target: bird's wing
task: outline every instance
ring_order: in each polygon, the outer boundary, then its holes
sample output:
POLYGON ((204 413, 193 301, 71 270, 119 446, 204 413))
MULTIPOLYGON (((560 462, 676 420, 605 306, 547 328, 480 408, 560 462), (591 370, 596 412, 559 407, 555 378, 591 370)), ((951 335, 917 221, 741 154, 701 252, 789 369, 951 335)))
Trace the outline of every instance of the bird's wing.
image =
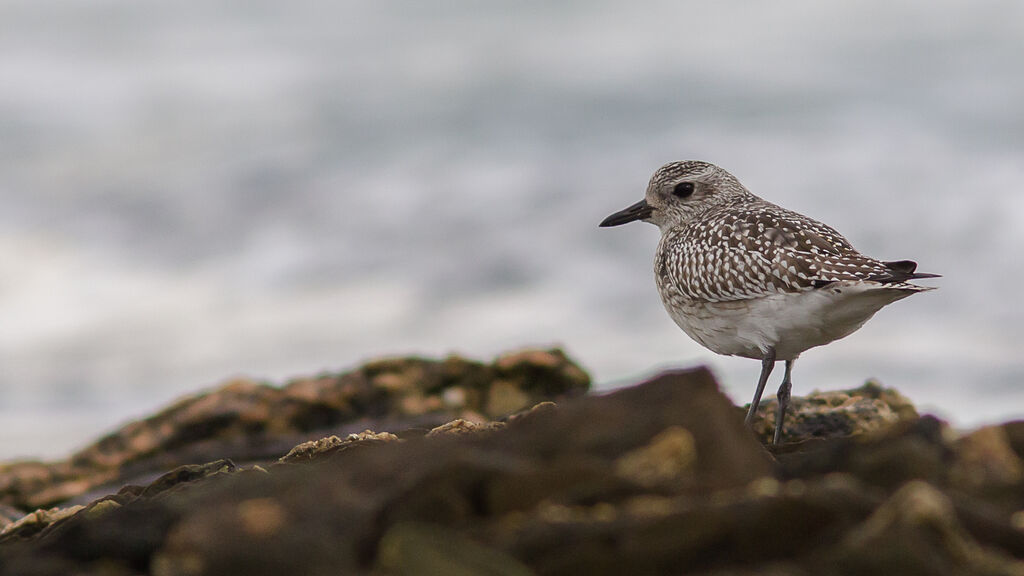
POLYGON ((766 202, 745 209, 711 212, 699 222, 677 233, 665 235, 658 271, 688 298, 715 302, 763 297, 773 294, 806 291, 843 281, 858 281, 884 284, 901 282, 913 276, 913 264, 908 261, 885 263, 861 254, 837 231, 824 224, 766 202))

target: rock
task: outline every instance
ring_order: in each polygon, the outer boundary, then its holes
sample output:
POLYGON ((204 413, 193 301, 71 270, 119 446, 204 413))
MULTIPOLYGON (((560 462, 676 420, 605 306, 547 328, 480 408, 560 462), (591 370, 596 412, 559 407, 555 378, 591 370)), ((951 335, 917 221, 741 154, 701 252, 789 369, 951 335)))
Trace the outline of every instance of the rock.
MULTIPOLYGON (((882 387, 875 382, 870 381, 859 388, 835 391, 815 391, 804 397, 793 397, 785 420, 782 439, 783 443, 801 442, 814 439, 844 437, 880 431, 900 422, 917 419, 918 415, 911 402, 894 390, 882 387)), ((766 445, 772 442, 778 405, 774 398, 766 398, 761 404, 751 427, 766 445)))
POLYGON ((496 539, 506 544, 516 557, 541 574, 582 574, 605 575, 632 574, 702 574, 734 571, 794 561, 856 525, 857 520, 865 518, 877 502, 863 494, 855 481, 831 479, 789 487, 782 485, 774 492, 735 490, 721 492, 714 498, 694 498, 683 495, 625 501, 617 514, 605 514, 606 521, 595 521, 582 513, 552 520, 540 511, 503 528, 496 539))
POLYGON ((508 417, 508 421, 511 422, 518 420, 531 418, 540 414, 556 409, 558 405, 550 401, 545 401, 535 405, 531 408, 511 415, 508 417))
POLYGON ((487 431, 491 431, 503 428, 506 424, 499 422, 479 423, 462 419, 458 419, 432 429, 426 436, 429 438, 448 435, 460 435, 477 433, 487 431))
POLYGON ((952 503, 942 492, 924 482, 914 481, 902 487, 864 522, 849 532, 823 565, 830 567, 838 565, 844 574, 858 574, 871 575, 886 573, 933 575, 945 574, 1018 576, 1024 572, 1024 564, 1006 553, 982 546, 971 537, 960 524, 952 503))
POLYGON ((388 432, 378 433, 369 430, 356 434, 350 434, 343 440, 336 436, 332 436, 313 441, 306 442, 296 446, 290 450, 288 454, 278 460, 279 463, 291 463, 306 462, 314 460, 354 445, 371 444, 377 443, 399 441, 397 436, 388 432))
POLYGON ((653 438, 649 444, 620 456, 615 462, 616 472, 619 476, 633 481, 648 488, 669 484, 682 479, 691 472, 697 458, 695 443, 692 434, 683 427, 673 426, 666 429, 653 438))
POLYGON ((381 539, 377 563, 378 570, 397 576, 530 576, 535 573, 511 556, 498 550, 476 542, 454 530, 441 529, 434 525, 413 523, 404 523, 393 526, 381 539))
POLYGON ((21 538, 26 538, 34 536, 50 526, 60 521, 73 516, 86 507, 79 505, 66 508, 53 508, 46 510, 37 510, 7 525, 0 533, 0 542, 21 538))
POLYGON ((236 379, 215 390, 184 398, 149 418, 131 423, 63 461, 50 463, 20 462, 0 465, 0 503, 26 509, 48 507, 120 483, 134 481, 177 466, 226 458, 242 461, 272 462, 291 447, 312 437, 341 436, 367 428, 382 429, 433 428, 455 418, 474 418, 478 414, 518 410, 545 400, 579 396, 587 390, 590 378, 560 350, 528 350, 499 358, 489 365, 453 356, 440 361, 417 358, 396 358, 373 361, 351 372, 296 379, 281 388, 247 379, 236 379))
POLYGON ((499 379, 512 383, 516 388, 526 391, 533 398, 547 399, 568 396, 567 391, 584 391, 589 388, 590 376, 567 357, 561 349, 543 350, 531 349, 504 355, 495 360, 494 369, 499 379))
POLYGON ((1007 441, 1012 449, 1019 457, 1024 458, 1024 419, 1003 424, 1001 427, 1006 435, 1007 441))
MULTIPOLYGON (((239 467, 226 460, 179 468, 144 485, 132 485, 80 508, 35 513, 0 535, 0 575, 137 574, 200 576, 220 574, 273 575, 365 574, 400 576, 404 574, 587 575, 656 574, 744 575, 887 574, 987 575, 1024 574, 1024 490, 1021 467, 1022 430, 1015 422, 959 436, 934 417, 920 416, 896 394, 877 387, 834 394, 816 394, 804 404, 808 415, 836 408, 852 428, 799 437, 771 453, 742 425, 743 413, 724 398, 707 370, 669 372, 637 386, 601 395, 541 403, 496 422, 483 420, 475 410, 487 410, 490 392, 478 369, 446 361, 439 369, 457 387, 409 388, 410 382, 431 376, 423 365, 396 360, 369 365, 365 378, 388 399, 438 397, 443 405, 472 405, 443 424, 385 433, 332 434, 298 444, 273 467, 239 467)), ((561 365, 558 355, 524 353, 497 360, 490 382, 511 382, 532 370, 561 365)))
POLYGON ((220 460, 206 464, 182 466, 161 476, 146 486, 124 486, 117 495, 98 499, 87 506, 79 505, 62 508, 55 507, 48 510, 37 510, 6 526, 0 533, 0 542, 26 539, 48 530, 81 512, 83 516, 90 518, 98 518, 120 507, 124 504, 140 498, 152 498, 211 477, 221 474, 235 473, 237 469, 230 460, 220 460))
MULTIPOLYGON (((232 474, 239 470, 230 459, 223 459, 201 465, 189 465, 181 466, 161 476, 140 490, 139 495, 143 497, 154 497, 167 491, 180 488, 182 485, 189 484, 221 474, 232 474)), ((131 487, 124 487, 121 492, 131 491, 131 487)))
POLYGON ((865 483, 887 489, 894 489, 912 480, 922 480, 945 487, 950 465, 954 457, 946 424, 932 417, 927 416, 918 419, 902 422, 879 433, 805 443, 796 450, 777 454, 782 477, 789 479, 838 472, 851 474, 865 483))
POLYGON ((4 505, 0 505, 0 531, 1 531, 14 522, 21 519, 26 515, 24 511, 18 509, 11 506, 4 505))
POLYGON ((281 531, 287 527, 289 511, 284 508, 278 501, 272 498, 256 498, 239 502, 236 513, 240 516, 242 534, 257 539, 269 538, 279 535, 281 531))
POLYGON ((498 380, 490 387, 485 413, 493 419, 501 418, 522 410, 530 405, 531 399, 527 392, 520 390, 513 382, 498 380))
POLYGON ((489 433, 372 443, 372 448, 334 451, 302 466, 275 466, 268 473, 242 472, 215 475, 175 490, 133 490, 118 507, 97 516, 75 515, 43 539, 0 552, 0 558, 14 573, 33 563, 38 554, 47 554, 49 574, 75 572, 89 559, 103 556, 105 565, 164 574, 269 574, 360 573, 376 565, 401 568, 401 547, 422 545, 421 533, 390 532, 396 526, 425 523, 462 534, 480 534, 472 543, 445 550, 436 565, 459 569, 505 557, 511 548, 487 535, 508 517, 537 510, 584 510, 590 519, 610 524, 617 516, 618 503, 647 492, 641 481, 617 476, 616 460, 643 450, 678 452, 683 429, 690 430, 696 456, 690 464, 690 481, 669 487, 673 494, 694 496, 741 487, 771 474, 770 458, 747 431, 706 370, 672 373, 640 386, 603 396, 567 400, 554 409, 548 407, 489 433), (396 556, 380 545, 389 532, 400 553, 396 556))
POLYGON ((108 499, 102 499, 91 504, 81 512, 90 518, 97 518, 121 507, 121 504, 115 499, 112 498, 108 499))
POLYGON ((1005 428, 1000 426, 988 426, 973 432, 957 440, 955 444, 956 460, 951 471, 953 483, 966 489, 977 489, 986 485, 999 486, 1007 485, 1016 486, 1024 482, 1024 462, 1011 446, 1005 428))
POLYGON ((344 442, 338 437, 334 435, 316 440, 312 440, 298 445, 293 448, 284 456, 279 459, 279 463, 287 463, 301 461, 310 461, 326 453, 330 453, 344 442))

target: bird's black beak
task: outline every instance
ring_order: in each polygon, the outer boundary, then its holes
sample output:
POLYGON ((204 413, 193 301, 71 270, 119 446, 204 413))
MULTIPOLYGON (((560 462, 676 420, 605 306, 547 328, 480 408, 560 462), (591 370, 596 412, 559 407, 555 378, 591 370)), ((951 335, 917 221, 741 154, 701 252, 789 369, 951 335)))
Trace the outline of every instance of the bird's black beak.
POLYGON ((644 220, 648 218, 652 215, 653 209, 645 199, 609 216, 600 223, 600 227, 607 227, 616 226, 639 220, 644 220))

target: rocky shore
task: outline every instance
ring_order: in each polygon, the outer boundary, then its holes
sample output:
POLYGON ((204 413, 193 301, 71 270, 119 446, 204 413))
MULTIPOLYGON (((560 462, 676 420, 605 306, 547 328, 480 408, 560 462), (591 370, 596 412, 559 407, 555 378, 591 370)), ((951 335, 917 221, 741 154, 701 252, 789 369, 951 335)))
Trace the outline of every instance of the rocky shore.
POLYGON ((482 363, 454 357, 443 360, 391 359, 370 363, 351 372, 300 379, 278 386, 242 380, 184 400, 103 438, 65 461, 0 464, 0 575, 167 575, 272 574, 477 575, 675 574, 740 575, 1024 575, 1024 421, 957 434, 935 417, 920 416, 906 398, 877 384, 795 398, 782 446, 768 447, 775 405, 766 401, 752 433, 743 426, 743 408, 732 405, 706 369, 669 372, 609 394, 588 394, 589 376, 559 350, 529 350, 482 363))

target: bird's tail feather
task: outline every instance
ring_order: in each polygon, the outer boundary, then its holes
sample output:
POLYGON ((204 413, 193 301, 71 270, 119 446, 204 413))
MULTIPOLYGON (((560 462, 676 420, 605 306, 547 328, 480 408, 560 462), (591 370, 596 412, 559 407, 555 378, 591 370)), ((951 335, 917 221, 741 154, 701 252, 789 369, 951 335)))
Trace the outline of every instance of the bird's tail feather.
POLYGON ((890 271, 890 275, 882 281, 891 282, 903 282, 908 280, 928 278, 937 278, 942 276, 938 274, 916 272, 917 263, 910 260, 902 260, 900 261, 888 261, 883 263, 890 271))

